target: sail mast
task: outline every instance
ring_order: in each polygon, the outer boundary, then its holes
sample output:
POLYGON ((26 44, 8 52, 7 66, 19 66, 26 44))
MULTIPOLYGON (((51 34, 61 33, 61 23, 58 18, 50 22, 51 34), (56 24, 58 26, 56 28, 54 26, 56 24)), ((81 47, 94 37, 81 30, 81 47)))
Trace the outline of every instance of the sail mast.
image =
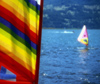
POLYGON ((39 71, 40 59, 41 47, 41 39, 42 29, 42 25, 43 13, 43 1, 45 0, 41 0, 40 5, 41 5, 40 10, 40 19, 39 32, 39 36, 38 47, 37 51, 38 51, 37 55, 36 68, 36 80, 35 84, 38 84, 39 75, 39 71))

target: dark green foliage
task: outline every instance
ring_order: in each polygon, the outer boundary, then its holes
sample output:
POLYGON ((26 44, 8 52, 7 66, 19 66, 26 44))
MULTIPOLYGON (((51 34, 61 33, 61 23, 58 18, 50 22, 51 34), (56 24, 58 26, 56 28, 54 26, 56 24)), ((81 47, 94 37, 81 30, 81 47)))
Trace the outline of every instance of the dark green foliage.
POLYGON ((84 24, 88 26, 87 27, 92 29, 95 28, 99 29, 100 27, 100 0, 44 0, 44 15, 47 14, 47 17, 43 17, 43 27, 49 28, 47 27, 58 28, 82 28, 82 27, 84 24))

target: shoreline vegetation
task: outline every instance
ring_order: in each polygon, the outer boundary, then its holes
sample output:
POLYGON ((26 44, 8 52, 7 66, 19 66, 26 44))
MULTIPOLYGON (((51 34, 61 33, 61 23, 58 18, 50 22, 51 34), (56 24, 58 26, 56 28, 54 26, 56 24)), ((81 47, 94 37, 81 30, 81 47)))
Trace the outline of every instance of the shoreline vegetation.
MULTIPOLYGON (((42 29, 56 29, 69 30, 74 30, 72 29, 77 30, 75 29, 79 30, 83 28, 54 28, 50 27, 46 28, 47 27, 42 27, 42 29)), ((92 29, 94 28, 88 28, 86 29, 96 30, 94 29, 99 30, 100 30, 100 29, 96 28, 92 29)))

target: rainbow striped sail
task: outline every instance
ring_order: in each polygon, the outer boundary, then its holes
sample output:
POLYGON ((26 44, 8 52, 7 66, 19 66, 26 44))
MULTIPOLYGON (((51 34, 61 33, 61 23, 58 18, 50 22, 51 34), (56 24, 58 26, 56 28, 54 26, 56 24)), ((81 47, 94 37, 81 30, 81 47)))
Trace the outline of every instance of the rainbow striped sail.
POLYGON ((42 20, 43 4, 43 0, 0 0, 0 70, 0 84, 38 84, 39 65, 40 54, 41 36, 42 20), (12 76, 13 77, 16 78, 16 81, 12 82, 13 81, 9 81, 9 77, 12 77, 11 76, 11 75, 8 75, 8 73, 6 78, 6 74, 6 71, 2 71, 7 69, 14 74, 12 76), (5 78, 4 80, 2 77, 5 77, 5 78), (6 80, 7 76, 8 78, 6 80), (2 75, 4 74, 5 76, 2 75), (5 72, 3 73, 1 72, 5 72))
POLYGON ((86 45, 87 47, 88 45, 88 35, 87 30, 85 25, 84 25, 80 34, 78 38, 78 41, 81 42, 81 43, 86 45))

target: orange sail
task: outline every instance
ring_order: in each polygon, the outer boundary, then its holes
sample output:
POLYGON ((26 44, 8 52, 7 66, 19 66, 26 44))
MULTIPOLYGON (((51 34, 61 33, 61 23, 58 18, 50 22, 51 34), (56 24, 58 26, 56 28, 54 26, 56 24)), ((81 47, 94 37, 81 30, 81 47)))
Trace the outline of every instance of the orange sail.
POLYGON ((43 10, 43 0, 0 0, 0 84, 38 84, 39 66, 40 55, 41 37, 42 22, 43 10), (7 70, 13 74, 6 74, 7 70), (9 80, 13 80, 14 78, 15 80, 14 82, 9 80))
POLYGON ((81 43, 86 45, 87 47, 88 45, 88 35, 87 30, 85 25, 84 25, 80 34, 77 40, 81 43))

